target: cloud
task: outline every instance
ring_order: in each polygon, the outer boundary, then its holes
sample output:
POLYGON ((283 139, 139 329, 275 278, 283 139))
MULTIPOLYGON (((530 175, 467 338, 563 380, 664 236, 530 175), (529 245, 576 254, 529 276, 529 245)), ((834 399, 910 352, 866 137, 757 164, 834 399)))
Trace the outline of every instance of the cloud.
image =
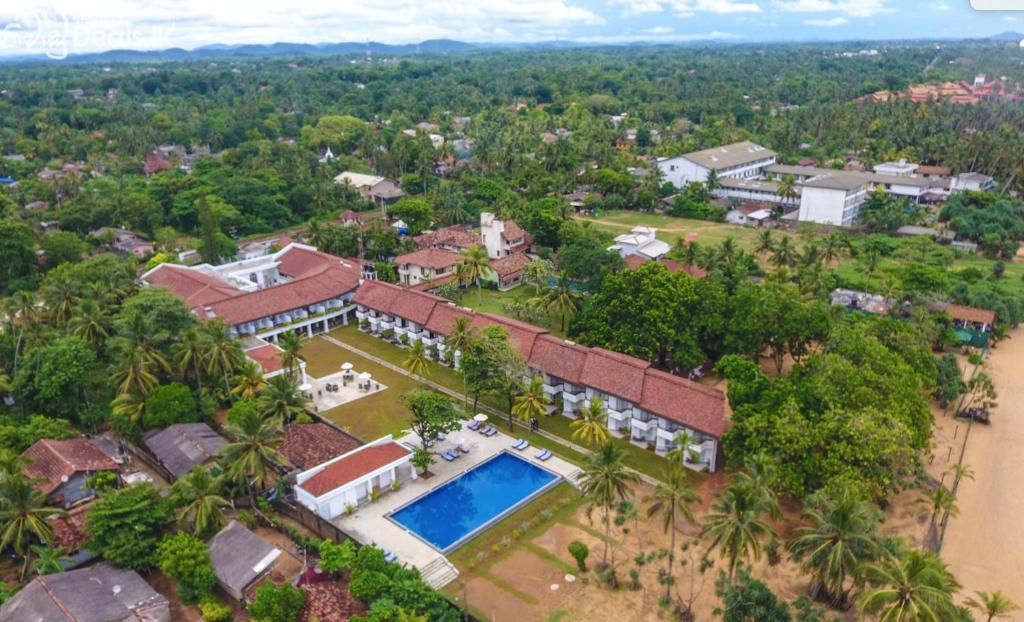
POLYGON ((836 27, 847 23, 848 19, 841 17, 833 17, 835 18, 823 19, 809 19, 804 21, 804 24, 815 27, 836 27))
POLYGON ((939 2, 928 5, 932 10, 941 11, 950 11, 951 9, 950 5, 943 0, 939 2))
POLYGON ((659 26, 646 29, 643 31, 644 33, 661 35, 666 34, 673 32, 673 28, 663 26, 659 26))
POLYGON ((602 35, 574 37, 573 40, 581 43, 608 44, 627 44, 640 41, 670 43, 683 43, 699 41, 715 41, 739 39, 739 36, 733 33, 717 31, 704 33, 672 34, 628 35, 602 35))
MULTIPOLYGON (((27 25, 22 31, 57 33, 73 54, 128 46, 133 49, 190 48, 216 43, 328 42, 373 40, 390 43, 405 43, 437 38, 449 38, 467 41, 536 41, 565 37, 582 27, 601 26, 606 20, 583 4, 583 0, 495 0, 455 3, 445 0, 323 0, 317 3, 298 4, 269 0, 106 0, 102 2, 82 2, 78 0, 22 0, 17 9, 7 6, 0 8, 0 23, 9 22, 27 25), (52 16, 45 22, 38 17, 42 15, 52 16)), ((14 42, 24 42, 25 49, 0 49, 0 53, 35 53, 28 42, 41 39, 26 36, 14 42)))
POLYGON ((854 17, 869 17, 881 13, 893 12, 896 10, 888 6, 888 0, 774 0, 773 5, 776 9, 785 12, 836 13, 840 13, 854 17))
POLYGON ((689 17, 699 13, 725 14, 761 13, 762 9, 758 2, 751 0, 610 0, 611 4, 625 6, 627 15, 638 15, 642 14, 668 11, 679 17, 689 17))

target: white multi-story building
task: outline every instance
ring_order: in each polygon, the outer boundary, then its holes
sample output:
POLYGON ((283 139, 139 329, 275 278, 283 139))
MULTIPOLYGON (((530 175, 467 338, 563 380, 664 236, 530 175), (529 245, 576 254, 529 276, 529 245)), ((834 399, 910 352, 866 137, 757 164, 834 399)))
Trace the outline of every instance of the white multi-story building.
MULTIPOLYGON (((369 332, 377 334, 389 329, 397 336, 405 335, 409 341, 421 340, 428 348, 435 348, 447 359, 445 340, 457 318, 466 318, 474 329, 496 324, 502 327, 527 364, 529 376, 542 376, 545 393, 554 401, 552 407, 570 418, 591 399, 599 400, 608 412, 607 426, 614 435, 664 454, 674 447, 682 432, 686 433, 694 457, 687 466, 715 471, 721 464, 719 445, 725 422, 725 396, 721 392, 678 376, 654 369, 649 362, 626 355, 598 348, 588 348, 551 335, 544 329, 497 315, 476 312, 459 307, 442 298, 377 281, 365 281, 355 295, 356 316, 369 332)), ((451 359, 458 365, 461 352, 453 352, 451 359)))
POLYGON ((856 218, 867 196, 867 184, 862 177, 839 171, 833 171, 809 179, 804 182, 800 200, 799 220, 837 226, 850 226, 856 218))
POLYGON ((657 229, 644 226, 635 226, 630 233, 619 235, 614 239, 615 243, 607 249, 616 252, 623 258, 634 255, 640 256, 646 259, 659 259, 667 254, 672 249, 669 244, 656 238, 657 229))
POLYGON ((689 153, 673 157, 659 159, 657 163, 665 180, 670 182, 678 188, 682 188, 693 182, 702 183, 706 180, 709 172, 713 170, 720 179, 728 178, 737 179, 762 177, 766 168, 777 161, 777 153, 749 141, 736 143, 689 153))
POLYGON ((794 185, 795 197, 782 197, 778 191, 778 183, 772 180, 752 179, 735 179, 727 178, 719 181, 719 187, 714 190, 713 194, 718 197, 726 197, 744 200, 773 203, 791 207, 799 206, 801 187, 794 185))
POLYGON ((974 172, 959 174, 950 181, 950 192, 965 191, 984 191, 991 190, 995 185, 995 180, 990 176, 974 172))
POLYGON ((451 277, 455 274, 456 267, 462 258, 460 254, 449 250, 433 248, 429 248, 405 254, 394 258, 393 262, 396 267, 400 283, 407 286, 413 286, 428 282, 434 282, 451 277))
POLYGON ((481 239, 491 259, 495 259, 519 252, 525 252, 532 242, 529 236, 515 221, 510 219, 504 220, 497 218, 494 214, 487 212, 482 212, 480 217, 481 239))
POLYGON ((900 160, 891 162, 884 162, 873 167, 874 172, 880 175, 909 177, 914 176, 919 166, 918 164, 908 162, 905 158, 900 160))

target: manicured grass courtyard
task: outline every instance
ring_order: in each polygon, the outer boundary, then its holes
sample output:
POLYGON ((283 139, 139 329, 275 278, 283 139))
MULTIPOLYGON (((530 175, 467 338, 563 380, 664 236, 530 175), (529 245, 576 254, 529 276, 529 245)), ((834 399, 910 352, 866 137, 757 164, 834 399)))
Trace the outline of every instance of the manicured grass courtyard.
MULTIPOLYGON (((492 289, 483 289, 479 292, 474 288, 460 290, 460 296, 455 302, 461 306, 478 311, 520 319, 513 316, 504 309, 504 305, 516 303, 525 304, 536 295, 532 285, 521 285, 505 292, 492 289)), ((565 333, 561 327, 561 316, 540 311, 539 320, 529 322, 549 330, 552 334, 565 338, 565 333)), ((567 324, 570 316, 566 316, 567 324)))

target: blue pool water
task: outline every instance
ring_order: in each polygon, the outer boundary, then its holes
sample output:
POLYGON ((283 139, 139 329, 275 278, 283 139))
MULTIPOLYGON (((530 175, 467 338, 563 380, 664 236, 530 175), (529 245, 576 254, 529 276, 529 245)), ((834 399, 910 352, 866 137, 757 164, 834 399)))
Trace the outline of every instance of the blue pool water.
POLYGON ((443 552, 447 552, 466 537, 485 526, 556 480, 558 476, 510 453, 502 453, 470 470, 391 514, 391 519, 408 529, 443 552))

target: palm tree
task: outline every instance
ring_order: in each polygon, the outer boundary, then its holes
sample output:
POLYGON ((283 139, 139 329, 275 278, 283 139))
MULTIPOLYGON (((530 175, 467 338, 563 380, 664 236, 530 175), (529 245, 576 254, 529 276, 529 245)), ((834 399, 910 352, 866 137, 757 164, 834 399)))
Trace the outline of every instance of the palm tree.
POLYGON ((796 181, 793 175, 789 175, 787 174, 777 181, 777 193, 786 203, 794 199, 798 196, 796 189, 796 181))
POLYGON ((578 418, 569 423, 572 432, 571 440, 590 445, 597 445, 607 442, 610 438, 610 432, 607 427, 607 412, 602 399, 594 397, 588 403, 576 411, 578 418))
POLYGON ((763 456, 758 455, 750 458, 746 461, 744 470, 733 475, 735 481, 750 487, 754 495, 759 498, 764 507, 767 514, 774 520, 780 520, 782 515, 777 496, 774 490, 777 480, 777 470, 775 464, 763 456))
POLYGON ((781 239, 776 245, 771 258, 772 264, 777 268, 781 268, 793 265, 796 259, 796 250, 793 246, 790 238, 787 236, 781 239))
POLYGON ((76 306, 68 324, 71 333, 84 339, 96 350, 110 337, 109 319, 107 314, 99 303, 92 299, 83 299, 76 306))
POLYGON ((755 254, 760 255, 769 255, 775 251, 775 241, 773 233, 770 229, 761 229, 757 235, 757 241, 754 250, 755 254))
POLYGON ((16 374, 20 349, 26 332, 34 327, 35 323, 39 320, 39 314, 35 300, 31 293, 24 291, 18 291, 5 302, 4 311, 8 321, 14 329, 17 334, 12 372, 16 374))
POLYGON ((283 376, 275 376, 268 381, 266 388, 257 400, 257 409, 263 419, 276 421, 280 424, 290 421, 299 415, 305 413, 308 402, 306 395, 299 391, 296 385, 283 376))
POLYGON ((885 557, 881 563, 866 565, 865 578, 872 585, 857 597, 857 603, 862 612, 871 615, 878 614, 880 622, 937 622, 956 619, 956 608, 951 595, 960 587, 942 561, 934 554, 912 551, 897 557, 885 557))
POLYGON ((696 460, 700 457, 700 453, 691 447, 699 443, 699 438, 692 434, 687 430, 683 430, 677 433, 673 441, 673 448, 666 453, 666 459, 675 464, 684 464, 696 460))
POLYGON ((31 571, 40 576, 60 573, 64 571, 66 563, 72 561, 72 558, 67 556, 63 547, 52 547, 37 544, 30 546, 31 551, 36 554, 36 558, 31 564, 31 571))
POLYGON ((305 239, 308 244, 322 250, 327 242, 327 236, 321 218, 313 218, 308 221, 305 235, 305 239))
POLYGON ((11 546, 18 555, 25 557, 21 577, 25 576, 31 554, 29 546, 33 541, 49 545, 52 541, 53 534, 51 526, 47 521, 51 517, 68 515, 64 510, 46 505, 47 495, 38 488, 33 480, 21 473, 14 476, 7 476, 0 480, 0 550, 11 546))
POLYGON ((577 311, 581 294, 575 290, 566 272, 561 271, 554 284, 543 288, 541 294, 529 300, 530 305, 544 309, 549 312, 559 313, 561 320, 561 331, 564 332, 566 315, 577 311))
POLYGON ((954 494, 943 485, 939 486, 926 492, 922 502, 930 505, 931 511, 930 524, 933 530, 936 526, 936 519, 940 513, 945 513, 954 517, 958 515, 959 510, 956 504, 956 498, 954 494))
POLYGON ((282 350, 280 357, 281 362, 287 376, 293 382, 298 382, 298 373, 301 369, 301 364, 304 360, 301 354, 302 348, 302 341, 298 334, 293 331, 288 331, 279 335, 277 343, 278 347, 282 350))
POLYGON ((206 468, 201 465, 193 468, 172 484, 172 498, 181 511, 179 518, 180 523, 190 523, 192 532, 198 535, 207 534, 220 527, 224 516, 224 508, 231 505, 227 499, 220 495, 220 481, 212 476, 206 468))
POLYGON ((414 375, 419 376, 425 376, 428 368, 429 358, 425 347, 421 340, 417 339, 410 346, 407 357, 402 364, 404 368, 414 375))
POLYGON ((232 392, 236 397, 243 399, 250 399, 255 397, 266 388, 267 384, 263 376, 263 371, 261 367, 250 359, 246 359, 240 367, 235 377, 232 392))
POLYGON ((117 367, 114 371, 113 379, 116 385, 118 394, 131 394, 144 397, 160 382, 153 372, 152 367, 152 358, 146 355, 144 349, 138 348, 129 351, 126 356, 121 358, 117 367))
POLYGON ((877 511, 846 488, 832 494, 819 493, 809 498, 802 516, 812 524, 795 529, 787 548, 795 560, 801 562, 802 570, 813 577, 811 592, 819 595, 821 589, 827 593, 833 605, 842 607, 846 601, 849 591, 846 584, 848 578, 856 579, 858 570, 867 562, 876 559, 881 549, 876 530, 879 520, 877 511))
POLYGON ((514 403, 510 411, 511 415, 522 421, 529 421, 534 418, 544 415, 551 403, 551 399, 546 394, 543 387, 543 378, 539 374, 532 377, 529 385, 524 385, 520 394, 514 399, 514 403))
POLYGON ((448 335, 445 339, 445 343, 453 362, 455 351, 466 352, 474 332, 472 328, 468 317, 457 317, 454 321, 448 335))
POLYGON ((1014 602, 999 591, 991 593, 980 591, 976 593, 978 599, 970 598, 965 599, 965 604, 970 607, 977 610, 986 618, 986 622, 990 622, 994 619, 1000 617, 1005 617, 1010 613, 1019 609, 1019 608, 1014 602))
POLYGON ((238 367, 242 358, 241 351, 238 344, 231 336, 226 325, 222 320, 216 319, 206 323, 207 349, 205 360, 207 372, 214 376, 222 376, 226 393, 229 400, 231 397, 231 390, 228 379, 238 367))
POLYGON ((973 469, 968 465, 961 463, 955 463, 946 471, 954 476, 954 488, 956 483, 965 478, 973 481, 975 478, 973 469))
POLYGON ((774 531, 761 517, 768 512, 763 496, 747 482, 734 480, 724 491, 712 507, 712 513, 708 515, 701 532, 701 537, 710 536, 709 549, 718 548, 719 554, 728 559, 729 574, 730 578, 734 577, 737 564, 741 558, 748 559, 752 556, 755 560, 760 559, 761 553, 760 539, 764 537, 774 535, 774 531))
POLYGON ((485 247, 479 244, 474 244, 464 252, 462 258, 456 266, 456 277, 459 282, 467 286, 475 282, 478 289, 479 300, 482 305, 482 290, 481 281, 490 271, 490 260, 485 247))
POLYGON ((871 279, 878 268, 882 259, 880 251, 874 248, 870 248, 864 256, 865 262, 865 272, 868 278, 868 283, 870 286, 871 279))
POLYGON ((132 391, 129 391, 118 394, 111 403, 112 413, 122 420, 130 422, 134 426, 140 421, 145 409, 145 397, 132 391))
POLYGON ((46 278, 47 283, 43 290, 43 295, 50 319, 58 326, 64 326, 72 316, 72 312, 77 300, 77 294, 75 285, 67 275, 67 273, 54 271, 50 273, 54 278, 46 278))
POLYGON ((529 261, 523 268, 523 276, 524 280, 534 285, 534 291, 535 295, 539 295, 542 286, 553 272, 553 267, 549 261, 540 258, 529 261))
POLYGON ((630 485, 638 482, 639 478, 623 464, 624 452, 610 441, 603 444, 590 456, 579 477, 579 482, 583 495, 605 510, 605 527, 604 550, 602 565, 607 566, 608 547, 610 542, 611 510, 617 501, 626 500, 630 494, 630 485))
POLYGON ((283 464, 287 461, 277 450, 281 442, 281 431, 280 422, 275 419, 264 420, 256 417, 245 417, 240 422, 227 426, 227 432, 235 440, 224 446, 221 453, 227 475, 232 481, 246 486, 253 504, 253 486, 262 486, 267 480, 268 471, 267 462, 283 464))
POLYGON ((188 378, 190 376, 195 380, 196 391, 202 391, 203 359, 207 350, 207 344, 202 332, 193 328, 182 334, 179 341, 172 348, 172 355, 174 363, 182 377, 188 378))
MULTIPOLYGON (((690 524, 694 523, 694 516, 691 505, 697 502, 699 498, 688 481, 682 467, 677 464, 670 468, 647 501, 652 502, 647 511, 648 517, 660 515, 662 519, 663 531, 671 533, 671 541, 669 549, 667 567, 667 577, 672 577, 673 564, 676 544, 676 517, 678 511, 690 524)), ((671 598, 671 581, 666 581, 666 592, 665 601, 669 602, 671 598)))

